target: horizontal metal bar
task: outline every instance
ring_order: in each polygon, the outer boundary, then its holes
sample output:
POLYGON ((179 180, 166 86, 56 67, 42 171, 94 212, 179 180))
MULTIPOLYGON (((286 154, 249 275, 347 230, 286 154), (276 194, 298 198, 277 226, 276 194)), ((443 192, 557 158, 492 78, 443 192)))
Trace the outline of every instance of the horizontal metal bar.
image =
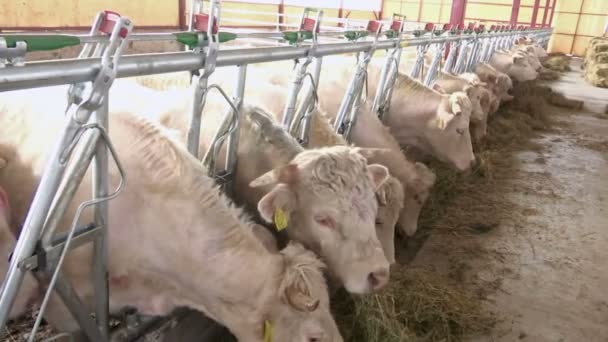
MULTIPOLYGON (((0 70, 0 91, 5 91, 91 81, 99 69, 99 59, 65 59, 67 60, 35 62, 29 63, 22 67, 13 67, 0 70)), ((306 57, 310 54, 317 58, 329 55, 360 52, 369 50, 375 43, 370 42, 319 44, 313 52, 309 47, 294 47, 288 46, 282 47, 223 50, 218 53, 216 66, 220 67, 287 60, 306 57)), ((201 69, 204 64, 204 55, 190 52, 177 52, 173 53, 148 54, 124 56, 118 68, 118 78, 201 69)), ((426 37, 400 40, 403 46, 414 46, 472 39, 471 35, 458 36, 426 37)), ((398 39, 377 41, 375 49, 391 49, 400 43, 398 39)), ((480 38, 506 36, 514 33, 501 33, 481 34, 476 37, 480 38)), ((540 29, 527 31, 521 34, 550 34, 550 31, 540 29)))
MULTIPOLYGON (((78 227, 70 244, 70 249, 73 250, 95 239, 102 231, 102 226, 87 225, 89 226, 78 227)), ((53 264, 57 261, 65 244, 65 241, 67 237, 67 233, 63 233, 54 239, 52 244, 53 246, 45 252, 48 263, 53 264)), ((38 268, 38 255, 34 255, 24 259, 19 264, 20 267, 26 270, 32 270, 38 268)))

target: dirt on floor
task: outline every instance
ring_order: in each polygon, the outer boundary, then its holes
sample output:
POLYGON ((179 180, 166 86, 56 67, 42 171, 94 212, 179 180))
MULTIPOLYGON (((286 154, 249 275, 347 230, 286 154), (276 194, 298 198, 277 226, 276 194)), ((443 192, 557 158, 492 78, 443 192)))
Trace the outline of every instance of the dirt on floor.
MULTIPOLYGON (((549 85, 568 96, 585 101, 585 109, 576 111, 549 107, 556 124, 537 136, 529 147, 513 153, 511 174, 507 177, 495 176, 494 180, 503 193, 499 197, 491 196, 494 206, 503 205, 511 214, 505 215, 499 209, 495 219, 486 216, 487 222, 479 225, 490 228, 480 230, 443 230, 432 232, 412 262, 412 267, 427 267, 431 264, 436 273, 450 277, 482 299, 484 309, 493 312, 498 322, 487 332, 464 338, 471 341, 592 341, 608 342, 608 201, 608 118, 602 110, 608 103, 608 91, 586 85, 579 70, 565 74, 563 80, 549 85)), ((451 213, 447 212, 445 221, 449 223, 451 213)))

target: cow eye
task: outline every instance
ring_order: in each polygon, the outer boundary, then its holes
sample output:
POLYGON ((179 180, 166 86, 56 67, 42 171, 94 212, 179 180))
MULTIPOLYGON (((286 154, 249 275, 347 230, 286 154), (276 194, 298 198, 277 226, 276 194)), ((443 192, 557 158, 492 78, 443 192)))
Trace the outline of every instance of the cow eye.
POLYGON ((333 229, 337 226, 334 219, 328 216, 322 216, 320 217, 316 217, 315 220, 320 225, 333 229))
POLYGON ((376 220, 375 223, 375 225, 383 225, 383 222, 380 220, 376 220))
POLYGON ((457 128, 456 131, 459 135, 463 135, 465 131, 465 130, 461 128, 457 128))

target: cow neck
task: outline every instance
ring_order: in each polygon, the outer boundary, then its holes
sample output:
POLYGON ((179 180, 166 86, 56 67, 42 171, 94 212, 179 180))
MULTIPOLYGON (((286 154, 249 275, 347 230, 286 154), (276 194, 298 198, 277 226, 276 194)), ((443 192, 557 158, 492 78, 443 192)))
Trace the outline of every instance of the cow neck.
POLYGON ((241 209, 230 205, 224 195, 218 192, 213 195, 216 199, 215 203, 207 203, 199 218, 193 224, 195 229, 188 230, 189 246, 201 246, 190 253, 184 254, 176 261, 180 270, 167 270, 180 284, 180 291, 174 294, 178 305, 184 305, 201 311, 223 322, 234 321, 237 317, 256 327, 260 322, 254 320, 268 315, 277 299, 280 278, 284 270, 284 256, 271 253, 253 236, 251 223, 244 218, 241 209))
POLYGON ((437 112, 446 96, 439 93, 404 75, 400 75, 395 86, 389 114, 386 123, 391 129, 391 131, 401 145, 411 145, 418 146, 424 139, 424 132, 429 130, 429 126, 434 124, 437 112))

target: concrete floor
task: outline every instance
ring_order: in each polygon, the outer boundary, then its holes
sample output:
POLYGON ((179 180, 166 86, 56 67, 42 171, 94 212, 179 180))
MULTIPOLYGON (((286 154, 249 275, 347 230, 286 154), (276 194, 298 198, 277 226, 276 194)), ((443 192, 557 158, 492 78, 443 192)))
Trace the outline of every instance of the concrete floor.
POLYGON ((584 100, 586 104, 582 112, 555 108, 555 116, 561 124, 557 130, 542 135, 537 141, 542 148, 519 153, 517 157, 522 163, 516 173, 512 192, 505 194, 506 198, 518 202, 527 208, 525 215, 514 215, 512 222, 502 222, 500 228, 483 235, 460 237, 445 235, 431 235, 416 257, 414 264, 437 265, 438 270, 448 272, 455 262, 466 262, 468 278, 493 288, 484 302, 486 308, 496 313, 500 321, 487 335, 471 337, 470 341, 529 341, 542 342, 575 341, 608 342, 608 115, 603 114, 608 103, 608 90, 592 87, 583 80, 579 66, 581 62, 574 60, 573 71, 566 74, 561 81, 549 85, 568 97, 584 100), (472 256, 464 251, 472 245, 483 245, 484 253, 472 256), (445 246, 452 247, 447 252, 445 246))

